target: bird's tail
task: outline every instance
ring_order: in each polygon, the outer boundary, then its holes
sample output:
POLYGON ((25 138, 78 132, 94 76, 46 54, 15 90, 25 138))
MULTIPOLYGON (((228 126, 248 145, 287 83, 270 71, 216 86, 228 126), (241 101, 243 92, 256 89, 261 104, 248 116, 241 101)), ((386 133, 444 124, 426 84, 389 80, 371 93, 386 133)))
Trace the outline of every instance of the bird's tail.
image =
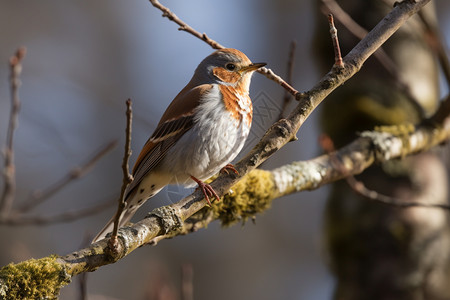
MULTIPOLYGON (((151 174, 142 180, 145 188, 139 188, 140 192, 138 195, 138 187, 130 185, 127 187, 132 189, 125 192, 125 207, 121 214, 119 218, 119 228, 125 225, 134 215, 140 206, 146 202, 150 198, 157 194, 163 187, 169 183, 170 177, 165 177, 158 174, 151 174)), ((107 223, 101 231, 97 235, 93 240, 92 243, 96 242, 106 237, 106 235, 112 231, 114 227, 114 221, 117 215, 114 215, 107 223)))
MULTIPOLYGON (((115 214, 107 223, 103 228, 96 236, 92 241, 92 243, 94 243, 100 240, 105 238, 107 234, 113 231, 115 218, 117 218, 115 214)), ((119 218, 119 228, 123 226, 128 222, 129 222, 137 210, 137 207, 132 209, 125 208, 121 214, 119 218)))

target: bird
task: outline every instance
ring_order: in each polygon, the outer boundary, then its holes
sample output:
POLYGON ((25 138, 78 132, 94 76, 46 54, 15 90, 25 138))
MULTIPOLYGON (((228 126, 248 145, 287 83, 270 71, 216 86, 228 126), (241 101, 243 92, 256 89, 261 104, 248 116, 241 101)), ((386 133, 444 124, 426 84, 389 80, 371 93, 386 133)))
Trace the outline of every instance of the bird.
MULTIPOLYGON (((217 50, 201 61, 187 85, 181 90, 166 109, 153 133, 147 141, 139 154, 132 170, 133 178, 124 193, 125 208, 119 218, 119 228, 127 223, 142 204, 155 195, 168 184, 175 184, 190 187, 199 186, 209 204, 212 197, 219 200, 217 193, 204 181, 222 170, 237 172, 230 163, 241 151, 250 131, 252 121, 253 107, 249 94, 249 90, 252 74, 267 63, 252 63, 246 55, 238 50, 230 48, 217 50)), ((102 240, 114 227, 114 216, 97 235, 92 242, 102 240)))

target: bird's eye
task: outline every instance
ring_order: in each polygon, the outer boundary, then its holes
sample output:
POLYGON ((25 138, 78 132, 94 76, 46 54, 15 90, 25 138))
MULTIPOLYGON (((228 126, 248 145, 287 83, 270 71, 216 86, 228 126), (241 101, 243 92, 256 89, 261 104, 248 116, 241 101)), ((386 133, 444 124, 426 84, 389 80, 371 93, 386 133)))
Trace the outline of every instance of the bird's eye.
POLYGON ((230 71, 234 71, 236 68, 236 67, 233 63, 229 63, 225 65, 225 68, 230 71))

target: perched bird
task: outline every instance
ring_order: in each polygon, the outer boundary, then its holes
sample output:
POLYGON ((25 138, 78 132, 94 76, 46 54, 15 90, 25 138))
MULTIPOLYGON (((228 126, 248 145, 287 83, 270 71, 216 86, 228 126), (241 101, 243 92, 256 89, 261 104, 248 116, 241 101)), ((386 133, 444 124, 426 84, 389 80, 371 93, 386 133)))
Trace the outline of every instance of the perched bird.
MULTIPOLYGON (((169 184, 179 184, 188 187, 199 185, 209 203, 209 197, 219 198, 210 185, 202 182, 223 169, 236 170, 229 163, 236 157, 242 148, 249 133, 252 120, 252 104, 249 94, 249 86, 253 72, 266 63, 252 63, 245 54, 235 49, 222 49, 212 53, 199 64, 191 80, 181 91, 167 108, 155 130, 142 149, 133 168, 133 179, 127 188, 124 196, 126 205, 120 218, 119 228, 128 222, 142 204, 157 193, 165 186, 169 184)), ((104 238, 106 234, 113 230, 114 216, 96 237, 94 242, 104 238)))

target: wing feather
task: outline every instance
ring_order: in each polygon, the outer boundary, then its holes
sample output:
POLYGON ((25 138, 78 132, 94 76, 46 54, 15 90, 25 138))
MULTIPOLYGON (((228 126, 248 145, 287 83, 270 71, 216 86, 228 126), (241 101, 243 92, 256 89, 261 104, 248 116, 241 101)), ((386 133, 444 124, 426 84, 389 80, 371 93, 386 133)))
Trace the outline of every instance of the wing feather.
POLYGON ((165 132, 165 135, 158 138, 157 140, 153 140, 153 136, 148 140, 144 148, 149 148, 145 155, 141 159, 139 163, 134 166, 133 173, 134 177, 133 180, 127 188, 126 195, 130 194, 133 189, 140 183, 146 174, 157 166, 166 155, 168 151, 184 134, 187 131, 193 126, 193 116, 188 116, 175 121, 179 124, 171 124, 170 126, 172 130, 171 132, 165 132))
POLYGON ((192 83, 189 83, 177 96, 168 107, 151 137, 149 138, 141 151, 133 168, 133 173, 134 179, 127 188, 125 199, 139 184, 146 175, 157 166, 166 155, 168 151, 187 131, 193 127, 194 123, 194 115, 195 109, 203 95, 211 90, 212 85, 206 84, 191 88, 192 83))

